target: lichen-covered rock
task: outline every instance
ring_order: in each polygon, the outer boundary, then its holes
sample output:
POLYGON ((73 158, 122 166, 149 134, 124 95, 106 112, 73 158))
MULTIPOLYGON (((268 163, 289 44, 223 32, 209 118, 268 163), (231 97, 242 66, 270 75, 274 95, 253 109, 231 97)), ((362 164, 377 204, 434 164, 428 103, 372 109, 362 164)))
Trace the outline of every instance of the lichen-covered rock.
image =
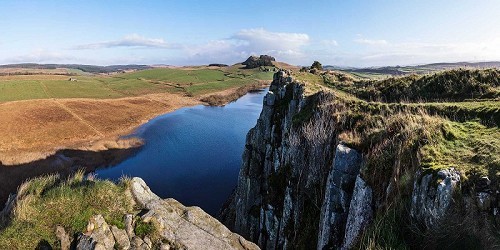
POLYGON ((133 215, 131 214, 126 214, 124 217, 125 230, 127 235, 129 239, 133 238, 135 236, 133 224, 133 215))
POLYGON ((337 248, 341 246, 344 236, 344 232, 351 202, 351 196, 353 192, 355 181, 361 167, 362 157, 357 151, 339 143, 336 150, 334 164, 329 174, 327 181, 320 219, 317 249, 322 249, 328 245, 337 248))
POLYGON ((106 249, 106 250, 114 248, 115 242, 111 229, 102 216, 103 215, 98 215, 91 217, 87 226, 88 233, 92 239, 96 242, 95 249, 106 249))
MULTIPOLYGON (((138 204, 144 209, 150 210, 141 217, 144 222, 151 222, 158 226, 159 232, 162 238, 178 247, 188 249, 260 249, 254 244, 247 241, 240 236, 232 232, 217 220, 206 213, 198 207, 186 207, 173 199, 168 199, 162 200, 157 195, 152 192, 142 179, 138 178, 132 178, 131 193, 138 204)), ((144 248, 152 244, 150 240, 146 239, 141 239, 136 236, 131 241, 132 246, 144 248)))
POLYGON ((142 207, 146 207, 146 204, 148 204, 154 201, 156 201, 160 200, 160 197, 153 193, 147 185, 141 178, 135 177, 131 179, 131 190, 133 197, 137 203, 139 205, 142 207))
POLYGON ((487 211, 490 209, 492 202, 492 198, 490 194, 485 192, 478 192, 476 196, 477 204, 478 208, 482 211, 487 211))
POLYGON ((355 185, 349 210, 349 214, 347 220, 347 224, 345 230, 344 242, 342 248, 343 249, 351 249, 356 243, 359 239, 365 229, 371 222, 373 218, 373 210, 372 205, 373 193, 372 189, 368 186, 364 180, 358 175, 355 185))
POLYGON ((96 243, 93 238, 87 235, 80 233, 79 233, 76 238, 75 240, 76 240, 75 246, 76 250, 94 250, 96 245, 96 243))
POLYGON ((129 249, 130 247, 130 241, 128 236, 125 230, 117 228, 116 226, 112 226, 111 229, 113 235, 116 243, 116 247, 120 250, 129 249))
POLYGON ((429 174, 422 176, 421 172, 417 172, 412 195, 411 209, 410 211, 412 218, 424 223, 428 228, 432 227, 444 217, 449 210, 453 203, 453 195, 459 186, 460 184, 460 173, 453 168, 441 170, 436 174, 429 174), (436 180, 438 184, 436 186, 436 180))

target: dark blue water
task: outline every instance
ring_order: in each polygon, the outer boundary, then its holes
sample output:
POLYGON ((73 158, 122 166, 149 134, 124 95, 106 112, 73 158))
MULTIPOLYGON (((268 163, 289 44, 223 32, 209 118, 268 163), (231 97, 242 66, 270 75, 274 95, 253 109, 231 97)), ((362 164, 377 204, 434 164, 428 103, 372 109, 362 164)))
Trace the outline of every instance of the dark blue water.
POLYGON ((162 198, 173 198, 188 206, 196 205, 215 216, 229 196, 236 185, 247 133, 256 123, 262 107, 262 101, 266 91, 254 93, 249 93, 236 101, 223 107, 215 107, 199 106, 180 109, 174 112, 157 117, 140 127, 134 134, 144 139, 145 144, 138 153, 114 167, 98 170, 97 175, 101 178, 106 178, 117 180, 123 175, 143 178, 152 190, 162 198))

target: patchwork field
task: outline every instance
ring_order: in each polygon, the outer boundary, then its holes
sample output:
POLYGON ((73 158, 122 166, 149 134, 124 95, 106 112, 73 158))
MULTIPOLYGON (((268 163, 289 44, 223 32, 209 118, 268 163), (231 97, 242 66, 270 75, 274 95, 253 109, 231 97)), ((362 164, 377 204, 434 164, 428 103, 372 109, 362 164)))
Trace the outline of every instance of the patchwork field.
POLYGON ((117 142, 117 138, 130 133, 133 129, 158 115, 186 106, 201 104, 206 96, 214 94, 229 95, 244 87, 266 84, 272 79, 272 72, 268 71, 240 69, 241 64, 230 67, 160 68, 110 75, 79 75, 75 76, 55 75, 16 75, 0 76, 0 158, 0 164, 11 165, 24 163, 43 158, 60 149, 69 148, 84 148, 92 150, 127 147, 127 143, 117 142), (77 79, 70 82, 70 78, 77 79))

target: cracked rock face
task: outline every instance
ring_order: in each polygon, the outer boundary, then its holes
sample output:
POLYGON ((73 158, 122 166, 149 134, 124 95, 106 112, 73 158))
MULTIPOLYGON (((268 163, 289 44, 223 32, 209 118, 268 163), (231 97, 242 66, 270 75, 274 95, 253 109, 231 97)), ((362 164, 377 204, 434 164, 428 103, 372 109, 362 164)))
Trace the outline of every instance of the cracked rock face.
POLYGON ((356 181, 348 215, 346 228, 345 231, 344 241, 342 249, 350 249, 354 246, 364 230, 371 222, 373 218, 373 211, 372 207, 373 191, 358 174, 356 181))
POLYGON ((361 155, 355 150, 341 144, 339 144, 336 150, 334 163, 333 167, 328 176, 325 192, 325 196, 322 207, 320 220, 317 249, 322 249, 328 245, 332 246, 337 248, 341 246, 344 235, 345 226, 347 222, 347 218, 349 214, 349 209, 350 205, 356 178, 360 170, 362 159, 361 155))
POLYGON ((436 174, 429 174, 422 176, 422 172, 418 172, 414 185, 412 196, 411 210, 410 211, 412 218, 422 222, 429 228, 439 222, 446 214, 453 204, 453 193, 459 188, 460 182, 460 173, 453 168, 441 170, 436 174), (438 183, 436 186, 436 178, 438 183))
POLYGON ((198 207, 185 207, 180 203, 173 199, 168 199, 162 200, 149 189, 142 179, 138 178, 133 178, 131 192, 138 205, 149 210, 141 219, 145 222, 152 222, 159 226, 159 230, 162 238, 170 242, 178 248, 195 249, 259 249, 256 245, 233 233, 217 220, 206 213, 198 207))
POLYGON ((259 249, 255 244, 248 241, 239 235, 232 232, 221 223, 206 213, 198 207, 186 207, 172 198, 163 200, 153 193, 143 180, 139 178, 132 178, 130 192, 138 206, 148 211, 141 218, 144 223, 153 223, 160 234, 161 242, 154 243, 147 235, 142 238, 134 234, 134 216, 130 214, 124 215, 124 221, 125 229, 120 229, 115 226, 109 226, 101 215, 93 216, 88 223, 87 232, 78 236, 74 245, 79 250, 108 249, 195 249, 243 249, 248 250, 259 249))

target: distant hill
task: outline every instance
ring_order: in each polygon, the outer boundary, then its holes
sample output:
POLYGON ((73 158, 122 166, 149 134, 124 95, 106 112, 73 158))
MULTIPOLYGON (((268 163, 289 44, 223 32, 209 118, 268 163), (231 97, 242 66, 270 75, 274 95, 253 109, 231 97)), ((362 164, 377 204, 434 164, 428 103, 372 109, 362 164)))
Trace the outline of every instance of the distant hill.
POLYGON ((3 68, 11 68, 34 69, 55 69, 60 68, 77 69, 89 73, 109 73, 122 71, 151 69, 152 67, 148 65, 121 65, 99 66, 93 65, 71 64, 47 64, 25 63, 20 64, 14 64, 0 65, 0 69, 3 68))
POLYGON ((345 72, 350 73, 361 78, 386 78, 392 76, 398 76, 410 74, 425 74, 432 73, 436 71, 446 70, 450 69, 467 68, 476 68, 480 69, 489 68, 500 68, 500 61, 491 61, 489 62, 476 62, 472 63, 468 62, 442 63, 438 63, 426 64, 414 66, 395 66, 373 67, 363 68, 349 67, 345 67, 328 65, 323 67, 326 70, 336 70, 345 72))

